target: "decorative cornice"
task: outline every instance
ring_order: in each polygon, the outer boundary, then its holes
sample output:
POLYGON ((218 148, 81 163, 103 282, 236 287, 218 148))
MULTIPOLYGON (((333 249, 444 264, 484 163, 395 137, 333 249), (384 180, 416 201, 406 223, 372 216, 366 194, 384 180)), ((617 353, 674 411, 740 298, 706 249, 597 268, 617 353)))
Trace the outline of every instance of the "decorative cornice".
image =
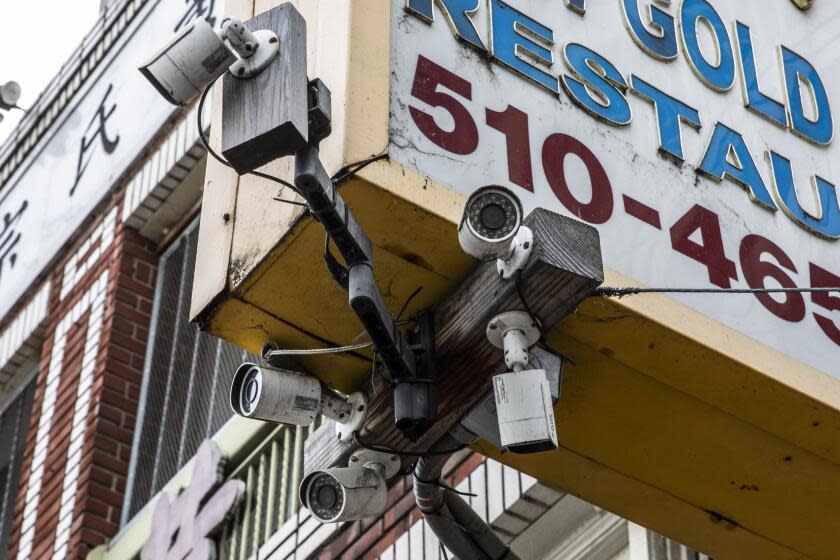
POLYGON ((103 8, 97 21, 58 73, 51 81, 22 119, 0 149, 0 192, 12 176, 51 128, 54 123, 76 94, 88 81, 127 28, 149 0, 117 0, 103 8))

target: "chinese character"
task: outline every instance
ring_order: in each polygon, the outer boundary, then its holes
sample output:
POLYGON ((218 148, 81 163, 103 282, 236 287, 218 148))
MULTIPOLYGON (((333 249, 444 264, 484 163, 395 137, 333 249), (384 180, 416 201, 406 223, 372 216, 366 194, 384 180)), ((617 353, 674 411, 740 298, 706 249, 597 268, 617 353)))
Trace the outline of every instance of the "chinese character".
POLYGON ((19 221, 28 206, 28 201, 24 200, 18 210, 15 214, 8 212, 4 215, 0 224, 0 276, 1 278, 6 261, 10 268, 14 267, 17 259, 17 252, 13 252, 21 238, 21 233, 17 232, 12 226, 19 221))
POLYGON ((76 176, 74 184, 70 191, 72 197, 90 161, 92 154, 87 153, 99 137, 103 147, 107 155, 113 153, 117 146, 120 139, 119 135, 111 139, 106 130, 107 121, 116 109, 117 105, 113 104, 110 108, 106 109, 107 100, 113 88, 113 84, 109 84, 108 88, 96 112, 90 122, 81 140, 76 176), (91 130, 95 123, 98 123, 95 129, 91 130))
POLYGON ((186 12, 179 21, 174 31, 179 31, 182 27, 191 22, 199 17, 204 17, 211 27, 215 27, 216 19, 213 15, 215 0, 184 0, 188 6, 186 12))
POLYGON ((153 513, 151 533, 141 551, 141 560, 208 560, 216 557, 214 541, 208 538, 228 517, 240 503, 245 493, 245 483, 240 480, 230 480, 222 484, 224 459, 218 447, 210 440, 205 440, 195 456, 192 479, 189 485, 173 499, 165 492, 161 493, 153 513))

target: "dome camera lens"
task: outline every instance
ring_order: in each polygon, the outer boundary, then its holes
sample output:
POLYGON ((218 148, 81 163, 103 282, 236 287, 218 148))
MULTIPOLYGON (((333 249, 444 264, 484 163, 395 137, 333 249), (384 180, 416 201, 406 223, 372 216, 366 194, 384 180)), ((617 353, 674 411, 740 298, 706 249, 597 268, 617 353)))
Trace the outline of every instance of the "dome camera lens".
POLYGON ((505 225, 506 217, 504 209, 500 206, 496 204, 490 204, 481 210, 481 221, 483 226, 491 230, 496 230, 505 225))
POLYGON ((468 212, 471 225, 477 234, 486 239, 493 240, 503 239, 514 233, 519 221, 518 203, 509 195, 500 189, 490 188, 478 195, 472 202, 468 212))
POLYGON ((338 517, 342 510, 344 505, 344 494, 340 484, 335 478, 328 474, 324 473, 318 475, 311 481, 307 490, 307 500, 310 511, 320 519, 329 521, 338 517))
POLYGON ((335 489, 330 486, 321 486, 318 490, 317 498, 320 505, 326 508, 330 508, 334 506, 338 499, 338 495, 336 494, 335 489))
POLYGON ((254 367, 248 371, 242 385, 240 403, 242 411, 245 415, 251 414, 259 400, 261 391, 262 379, 262 375, 258 368, 254 367))

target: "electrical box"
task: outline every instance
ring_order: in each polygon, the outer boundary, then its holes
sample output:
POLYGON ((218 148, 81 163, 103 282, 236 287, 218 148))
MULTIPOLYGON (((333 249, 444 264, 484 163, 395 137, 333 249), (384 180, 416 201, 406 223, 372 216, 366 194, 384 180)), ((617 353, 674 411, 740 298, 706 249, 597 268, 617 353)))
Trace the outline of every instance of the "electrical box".
POLYGON ((241 174, 254 170, 278 158, 294 154, 308 142, 308 93, 306 35, 306 21, 292 4, 286 3, 258 15, 245 23, 251 29, 269 29, 277 34, 280 44, 277 55, 268 68, 253 78, 241 79, 229 74, 223 77, 222 153, 236 171, 241 174))

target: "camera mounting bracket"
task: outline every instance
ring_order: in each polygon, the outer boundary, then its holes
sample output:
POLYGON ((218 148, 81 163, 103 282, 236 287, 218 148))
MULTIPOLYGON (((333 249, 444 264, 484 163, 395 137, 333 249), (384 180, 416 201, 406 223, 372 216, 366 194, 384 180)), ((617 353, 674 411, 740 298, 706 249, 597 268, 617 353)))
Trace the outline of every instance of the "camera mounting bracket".
POLYGON ((379 471, 386 480, 391 478, 400 472, 401 465, 401 461, 398 455, 363 448, 353 453, 349 460, 349 466, 359 466, 379 471))
POLYGON ((500 275, 505 279, 511 279, 518 272, 524 270, 527 263, 533 250, 534 242, 534 238, 532 230, 526 226, 521 226, 511 243, 511 248, 509 256, 503 259, 501 258, 497 260, 497 269, 500 275))
POLYGON ((488 324, 486 332, 489 342, 495 347, 504 349, 504 354, 506 365, 515 371, 521 370, 528 366, 529 359, 528 348, 536 343, 540 337, 540 329, 538 323, 527 313, 523 311, 508 311, 495 316, 488 324))
POLYGON ((244 57, 237 51, 237 59, 229 68, 229 72, 234 76, 241 79, 247 79, 256 76, 269 66, 274 59, 279 49, 279 40, 276 34, 270 30, 258 30, 252 33, 257 42, 253 52, 250 56, 244 57))
POLYGON ((350 417, 342 422, 336 422, 336 436, 339 441, 346 443, 352 441, 353 433, 360 431, 367 416, 368 402, 366 395, 361 392, 355 392, 348 396, 347 401, 350 405, 351 410, 350 417))
POLYGON ((274 60, 279 48, 279 39, 276 33, 268 29, 262 29, 252 32, 239 18, 227 18, 224 22, 220 33, 221 39, 226 39, 237 56, 237 60, 229 67, 229 72, 237 78, 246 79, 254 77, 264 70, 274 60))

